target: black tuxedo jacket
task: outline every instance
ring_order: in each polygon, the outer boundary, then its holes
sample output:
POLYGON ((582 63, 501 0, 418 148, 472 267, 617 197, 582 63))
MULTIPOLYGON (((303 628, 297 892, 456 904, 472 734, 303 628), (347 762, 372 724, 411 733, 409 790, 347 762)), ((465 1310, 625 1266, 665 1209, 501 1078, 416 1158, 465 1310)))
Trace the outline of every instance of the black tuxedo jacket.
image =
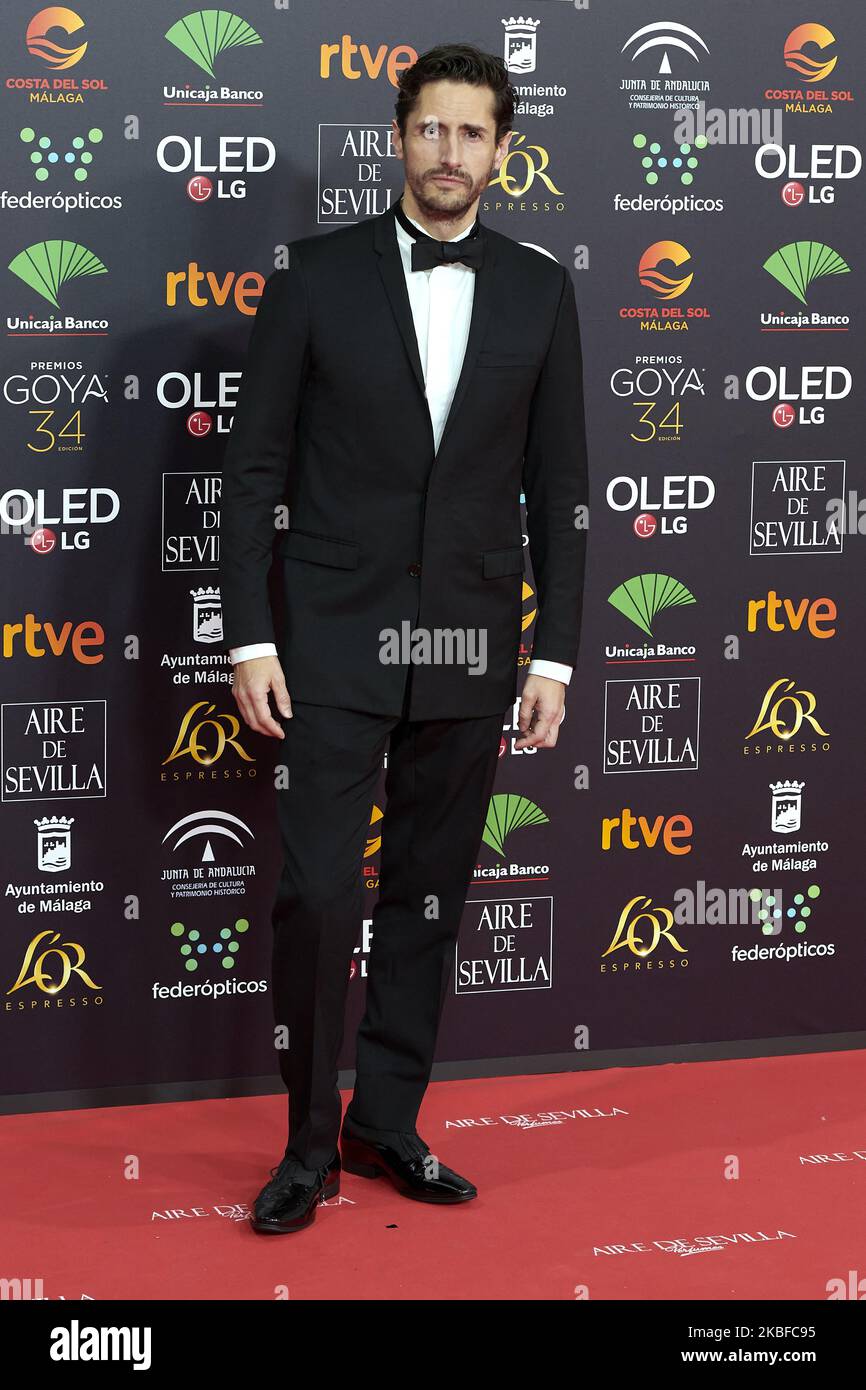
POLYGON ((289 268, 276 270, 267 278, 254 321, 224 462, 221 503, 220 583, 225 648, 275 640, 291 696, 301 701, 400 716, 407 672, 412 667, 410 719, 468 717, 505 711, 515 697, 523 607, 523 544, 519 495, 523 486, 537 607, 531 655, 574 665, 578 649, 586 539, 575 513, 588 495, 580 336, 572 279, 565 267, 485 225, 485 259, 477 275, 466 355, 437 454, 392 208, 359 224, 291 242, 289 268), (446 634, 432 662, 395 664, 382 658, 385 630, 406 634, 421 628, 446 634), (469 628, 486 635, 486 671, 474 672, 446 635, 469 628), (284 603, 279 625, 272 618, 268 579, 275 549, 284 603))

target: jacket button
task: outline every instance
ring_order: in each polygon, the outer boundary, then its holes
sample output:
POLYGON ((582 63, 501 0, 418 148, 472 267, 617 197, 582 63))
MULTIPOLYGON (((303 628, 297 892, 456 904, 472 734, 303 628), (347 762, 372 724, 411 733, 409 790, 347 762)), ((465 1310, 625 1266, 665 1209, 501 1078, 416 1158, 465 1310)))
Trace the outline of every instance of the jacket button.
POLYGON ((412 562, 408 567, 408 572, 410 576, 417 577, 421 575, 422 569, 420 562, 412 562))

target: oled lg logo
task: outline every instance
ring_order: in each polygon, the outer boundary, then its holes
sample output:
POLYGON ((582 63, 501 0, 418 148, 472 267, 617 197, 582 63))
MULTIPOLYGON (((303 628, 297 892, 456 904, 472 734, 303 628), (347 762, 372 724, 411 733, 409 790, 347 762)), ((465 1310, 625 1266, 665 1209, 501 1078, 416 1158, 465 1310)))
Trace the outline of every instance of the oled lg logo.
POLYGON ((780 193, 783 205, 796 208, 806 202, 810 204, 834 204, 837 182, 854 179, 862 168, 862 156, 857 146, 845 144, 815 144, 798 149, 795 143, 784 146, 774 143, 761 145, 755 154, 755 168, 759 176, 766 180, 784 178, 780 193))
POLYGON ((219 136, 206 147, 202 136, 191 138, 177 134, 164 137, 157 146, 156 157, 159 168, 168 174, 182 174, 186 176, 186 192, 191 202, 204 203, 212 198, 240 200, 246 197, 248 176, 266 173, 275 165, 276 151, 273 142, 264 136, 219 136))

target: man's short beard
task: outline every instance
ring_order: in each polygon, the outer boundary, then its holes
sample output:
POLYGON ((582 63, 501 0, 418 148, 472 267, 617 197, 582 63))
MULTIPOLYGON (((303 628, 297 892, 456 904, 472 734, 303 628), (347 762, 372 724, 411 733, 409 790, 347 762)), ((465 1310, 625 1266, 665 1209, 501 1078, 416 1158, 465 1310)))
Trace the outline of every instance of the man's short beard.
POLYGON ((452 222, 460 219, 480 196, 489 182, 494 166, 492 161, 490 168, 476 183, 463 185, 466 191, 464 202, 445 208, 430 202, 425 193, 426 184, 431 181, 426 174, 419 179, 417 188, 411 177, 407 180, 419 208, 431 222, 452 222))

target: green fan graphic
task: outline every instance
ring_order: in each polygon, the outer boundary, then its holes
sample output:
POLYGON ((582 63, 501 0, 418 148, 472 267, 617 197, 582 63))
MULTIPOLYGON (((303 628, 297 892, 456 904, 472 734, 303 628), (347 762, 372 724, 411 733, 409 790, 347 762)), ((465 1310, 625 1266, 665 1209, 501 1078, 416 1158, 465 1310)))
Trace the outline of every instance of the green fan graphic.
POLYGON ((8 269, 59 310, 58 291, 63 283, 79 276, 107 273, 107 268, 96 255, 79 243, 65 240, 51 240, 33 244, 21 252, 9 263, 8 269))
POLYGON ((264 41, 251 25, 243 18, 226 10, 209 9, 191 13, 173 24, 164 36, 194 63, 215 78, 213 62, 218 54, 232 47, 260 44, 264 41))
POLYGON ((696 603, 695 597, 681 582, 668 575, 660 574, 645 574, 632 577, 621 584, 609 595, 608 602, 643 631, 652 636, 652 621, 656 614, 666 608, 696 603))
POLYGON ((825 244, 812 241, 800 241, 784 245, 764 262, 763 267, 801 302, 806 305, 806 290, 815 279, 832 274, 848 273, 851 269, 837 252, 825 244))
POLYGON ((549 818, 536 804, 524 796, 510 793, 493 795, 489 805, 482 840, 504 858, 504 841, 511 831, 525 825, 534 825, 548 823, 549 818))

